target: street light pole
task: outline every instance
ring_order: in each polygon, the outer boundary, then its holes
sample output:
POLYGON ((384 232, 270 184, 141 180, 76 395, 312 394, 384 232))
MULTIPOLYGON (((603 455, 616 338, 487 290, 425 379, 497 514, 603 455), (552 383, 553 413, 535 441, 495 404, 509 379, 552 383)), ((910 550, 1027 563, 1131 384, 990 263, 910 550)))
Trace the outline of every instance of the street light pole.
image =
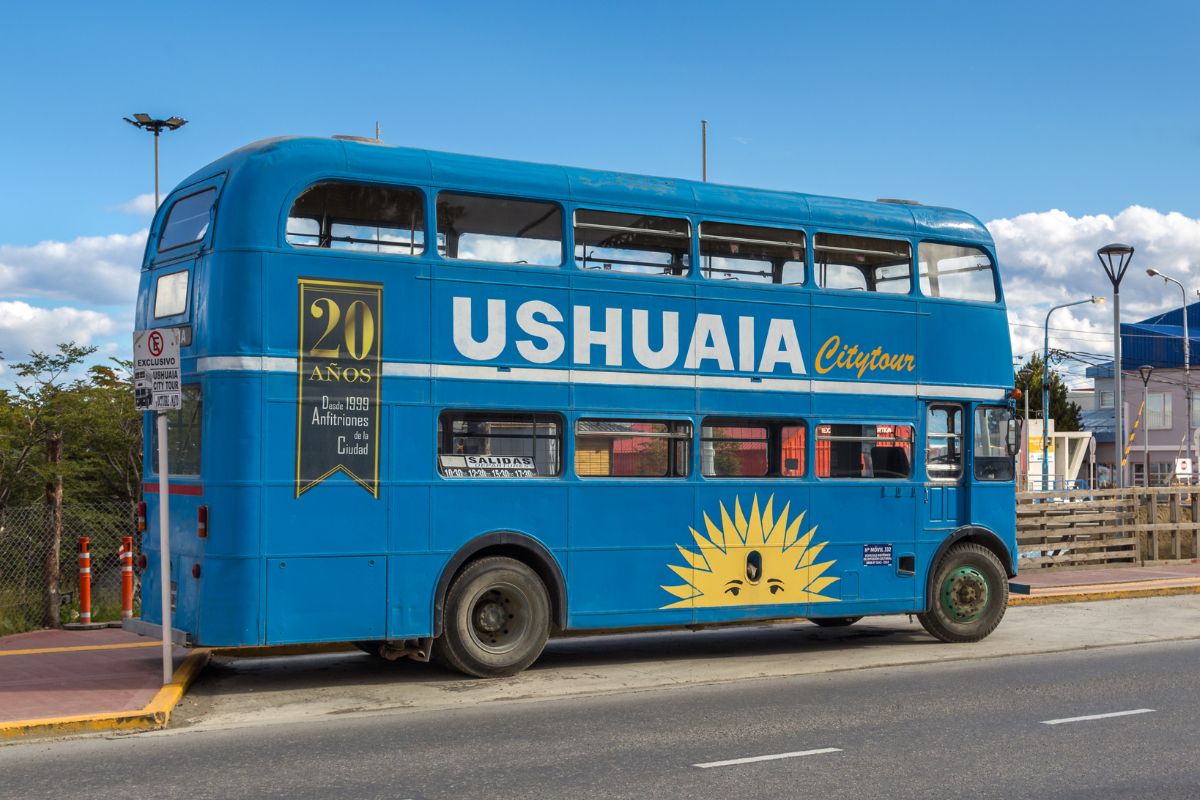
POLYGON ((1097 255, 1113 288, 1114 375, 1114 470, 1116 477, 1116 488, 1123 488, 1125 483, 1122 461, 1124 438, 1122 360, 1120 332, 1120 317, 1119 286, 1134 253, 1134 247, 1125 244, 1113 243, 1102 247, 1097 251, 1097 255))
MULTIPOLYGON (((1152 365, 1144 365, 1139 368, 1139 372, 1142 379, 1144 388, 1143 395, 1143 412, 1146 416, 1145 423, 1148 423, 1148 382, 1154 369, 1152 365)), ((1149 488, 1149 458, 1148 441, 1149 429, 1148 424, 1143 424, 1143 467, 1144 485, 1149 488)))
MULTIPOLYGON (((1185 452, 1190 464, 1192 457, 1192 399, 1190 383, 1190 338, 1188 328, 1187 291, 1181 282, 1151 267, 1146 273, 1152 277, 1160 277, 1166 282, 1173 283, 1180 288, 1182 299, 1184 374, 1185 401, 1187 418, 1185 452)), ((1192 469, 1194 474, 1195 468, 1193 464, 1192 469)), ((1191 475, 1189 475, 1189 484, 1191 481, 1191 475)))
POLYGON ((1049 321, 1053 312, 1062 308, 1089 303, 1103 303, 1104 299, 1093 296, 1087 299, 1071 302, 1054 306, 1047 313, 1045 321, 1043 358, 1042 391, 1042 474, 1041 491, 1049 491, 1048 446, 1049 398, 1048 342, 1049 338, 1049 321))
POLYGON ((144 113, 137 113, 133 119, 125 117, 126 122, 136 127, 154 133, 154 175, 155 197, 155 210, 157 211, 160 202, 159 179, 159 138, 162 130, 176 130, 186 124, 187 120, 174 116, 167 119, 155 119, 144 113))

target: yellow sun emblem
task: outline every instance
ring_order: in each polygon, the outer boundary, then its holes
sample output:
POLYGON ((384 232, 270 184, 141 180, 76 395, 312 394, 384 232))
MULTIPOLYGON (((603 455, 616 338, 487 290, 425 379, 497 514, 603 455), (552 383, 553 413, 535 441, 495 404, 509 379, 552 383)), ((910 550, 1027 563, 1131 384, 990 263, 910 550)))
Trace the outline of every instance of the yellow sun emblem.
POLYGON ((734 606, 838 601, 819 594, 839 578, 822 576, 836 561, 814 563, 827 542, 812 544, 816 526, 799 535, 806 511, 789 522, 790 503, 786 504, 777 520, 773 514, 773 494, 761 512, 756 494, 747 519, 736 497, 733 519, 721 502, 720 507, 722 526, 718 527, 704 514, 707 537, 689 527, 699 552, 676 545, 688 566, 667 565, 686 582, 681 585, 660 587, 680 600, 662 608, 734 606))

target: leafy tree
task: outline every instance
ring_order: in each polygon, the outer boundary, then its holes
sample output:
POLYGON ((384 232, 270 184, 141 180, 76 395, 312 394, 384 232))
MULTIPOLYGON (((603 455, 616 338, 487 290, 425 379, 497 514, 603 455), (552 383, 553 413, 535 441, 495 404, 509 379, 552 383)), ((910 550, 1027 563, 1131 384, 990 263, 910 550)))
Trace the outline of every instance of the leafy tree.
POLYGON ((61 477, 66 500, 89 498, 122 499, 134 504, 139 497, 141 468, 141 414, 133 409, 130 363, 118 361, 91 366, 84 376, 72 380, 68 378, 96 349, 64 342, 54 353, 32 352, 27 360, 12 366, 18 380, 14 389, 0 391, 0 507, 38 503, 44 496, 46 484, 61 477), (52 439, 61 443, 61 461, 55 463, 47 456, 52 439))
MULTIPOLYGON (((1055 423, 1055 430, 1061 432, 1077 431, 1081 429, 1081 409, 1078 404, 1068 401, 1068 391, 1059 372, 1053 365, 1062 361, 1064 354, 1060 351, 1051 350, 1050 355, 1049 383, 1050 417, 1055 423)), ((1042 413, 1042 386, 1043 362, 1040 355, 1034 353, 1016 372, 1014 376, 1015 383, 1028 397, 1030 416, 1035 417, 1042 413)))

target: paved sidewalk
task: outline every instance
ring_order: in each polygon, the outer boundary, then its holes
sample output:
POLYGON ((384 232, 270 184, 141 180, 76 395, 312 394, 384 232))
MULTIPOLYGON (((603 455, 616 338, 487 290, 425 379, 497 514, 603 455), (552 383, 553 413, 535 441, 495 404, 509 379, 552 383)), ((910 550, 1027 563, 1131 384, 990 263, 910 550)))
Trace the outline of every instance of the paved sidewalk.
POLYGON ((1128 598, 1193 593, 1200 593, 1200 563, 1182 563, 1177 565, 1142 567, 1117 567, 1077 570, 1030 570, 1022 572, 1010 584, 1012 605, 1051 602, 1128 598))
POLYGON ((42 733, 66 733, 87 730, 137 729, 162 726, 186 684, 175 686, 199 665, 188 663, 207 657, 207 652, 173 648, 175 678, 169 687, 162 687, 161 642, 114 628, 89 631, 44 630, 0 638, 0 740, 42 733))

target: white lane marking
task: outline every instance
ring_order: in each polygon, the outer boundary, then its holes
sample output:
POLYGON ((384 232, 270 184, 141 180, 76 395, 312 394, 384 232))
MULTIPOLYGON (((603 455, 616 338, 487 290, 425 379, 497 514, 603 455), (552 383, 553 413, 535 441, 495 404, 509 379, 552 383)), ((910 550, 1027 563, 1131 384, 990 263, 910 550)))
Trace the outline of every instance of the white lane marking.
POLYGON ((1051 725, 1094 720, 1151 713, 1156 709, 1142 708, 1131 710, 1091 715, 1057 719, 1042 721, 1041 724, 1051 725))
POLYGON ((783 759, 838 752, 843 751, 839 748, 821 748, 809 750, 742 758, 694 764, 692 766, 703 769, 783 759))

